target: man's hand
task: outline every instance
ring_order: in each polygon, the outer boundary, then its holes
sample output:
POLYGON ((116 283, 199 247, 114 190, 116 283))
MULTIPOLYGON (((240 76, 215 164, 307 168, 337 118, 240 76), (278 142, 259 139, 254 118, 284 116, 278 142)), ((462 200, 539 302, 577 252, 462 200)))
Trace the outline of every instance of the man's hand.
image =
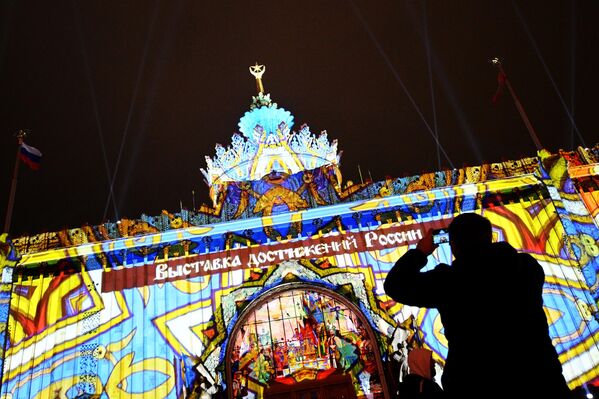
POLYGON ((439 246, 433 243, 433 231, 434 230, 430 229, 428 230, 427 230, 424 236, 418 243, 416 247, 416 249, 417 249, 422 252, 425 256, 428 256, 432 254, 434 250, 439 246))

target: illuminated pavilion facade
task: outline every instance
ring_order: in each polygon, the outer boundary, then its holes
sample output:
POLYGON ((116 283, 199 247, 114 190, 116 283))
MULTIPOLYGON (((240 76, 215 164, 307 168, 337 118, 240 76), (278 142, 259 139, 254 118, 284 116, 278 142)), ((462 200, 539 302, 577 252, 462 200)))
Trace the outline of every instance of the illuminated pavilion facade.
MULTIPOLYGON (((456 214, 476 211, 492 221, 494 240, 504 240, 538 260, 545 272, 544 303, 552 337, 571 388, 599 383, 599 193, 599 147, 552 154, 542 150, 536 157, 372 182, 342 182, 336 141, 329 141, 326 131, 315 136, 306 124, 293 131, 293 115, 273 102, 262 86, 263 66, 253 66, 258 92, 227 147, 217 145, 215 157, 206 157, 207 168, 202 171, 210 187, 211 204, 191 210, 56 231, 2 241, 0 312, 3 369, 0 396, 4 398, 183 398, 203 377, 218 390, 212 395, 229 398, 301 398, 306 397, 389 398, 394 396, 402 354, 419 345, 431 349, 440 371, 448 349, 437 310, 400 305, 385 295, 381 285, 396 259, 417 243, 426 229, 446 227, 456 214)), ((452 261, 449 244, 441 244, 426 267, 452 261)), ((510 308, 497 317, 509 324, 510 308)), ((513 347, 506 331, 506 351, 513 347)))

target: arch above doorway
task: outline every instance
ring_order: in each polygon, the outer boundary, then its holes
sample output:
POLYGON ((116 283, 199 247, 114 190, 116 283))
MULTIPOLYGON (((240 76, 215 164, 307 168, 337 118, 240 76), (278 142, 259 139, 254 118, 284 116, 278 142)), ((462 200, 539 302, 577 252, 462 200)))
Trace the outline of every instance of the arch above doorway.
POLYGON ((358 307, 336 292, 319 286, 302 283, 289 283, 271 289, 252 302, 240 316, 232 332, 227 350, 226 365, 230 398, 240 399, 244 397, 301 399, 322 398, 331 396, 349 399, 358 397, 387 398, 380 355, 375 336, 367 320, 358 307))

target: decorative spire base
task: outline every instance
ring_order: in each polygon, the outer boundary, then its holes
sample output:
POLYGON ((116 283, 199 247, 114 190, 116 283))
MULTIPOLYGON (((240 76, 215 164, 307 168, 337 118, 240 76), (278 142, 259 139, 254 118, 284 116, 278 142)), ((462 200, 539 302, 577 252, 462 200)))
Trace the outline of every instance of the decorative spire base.
POLYGON ((271 108, 277 108, 277 103, 273 102, 270 97, 269 93, 264 94, 263 92, 259 92, 257 96, 252 96, 252 102, 250 105, 250 110, 253 110, 260 107, 265 106, 271 108))

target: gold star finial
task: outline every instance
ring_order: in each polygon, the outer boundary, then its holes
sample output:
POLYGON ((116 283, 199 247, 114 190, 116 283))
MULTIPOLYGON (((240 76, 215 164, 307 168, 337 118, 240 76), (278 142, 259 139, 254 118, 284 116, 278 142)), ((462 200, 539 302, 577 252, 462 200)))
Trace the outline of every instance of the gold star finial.
POLYGON ((262 77, 266 69, 265 65, 259 65, 256 61, 256 64, 252 66, 248 67, 251 74, 255 77, 258 93, 264 93, 264 88, 262 82, 262 77))

